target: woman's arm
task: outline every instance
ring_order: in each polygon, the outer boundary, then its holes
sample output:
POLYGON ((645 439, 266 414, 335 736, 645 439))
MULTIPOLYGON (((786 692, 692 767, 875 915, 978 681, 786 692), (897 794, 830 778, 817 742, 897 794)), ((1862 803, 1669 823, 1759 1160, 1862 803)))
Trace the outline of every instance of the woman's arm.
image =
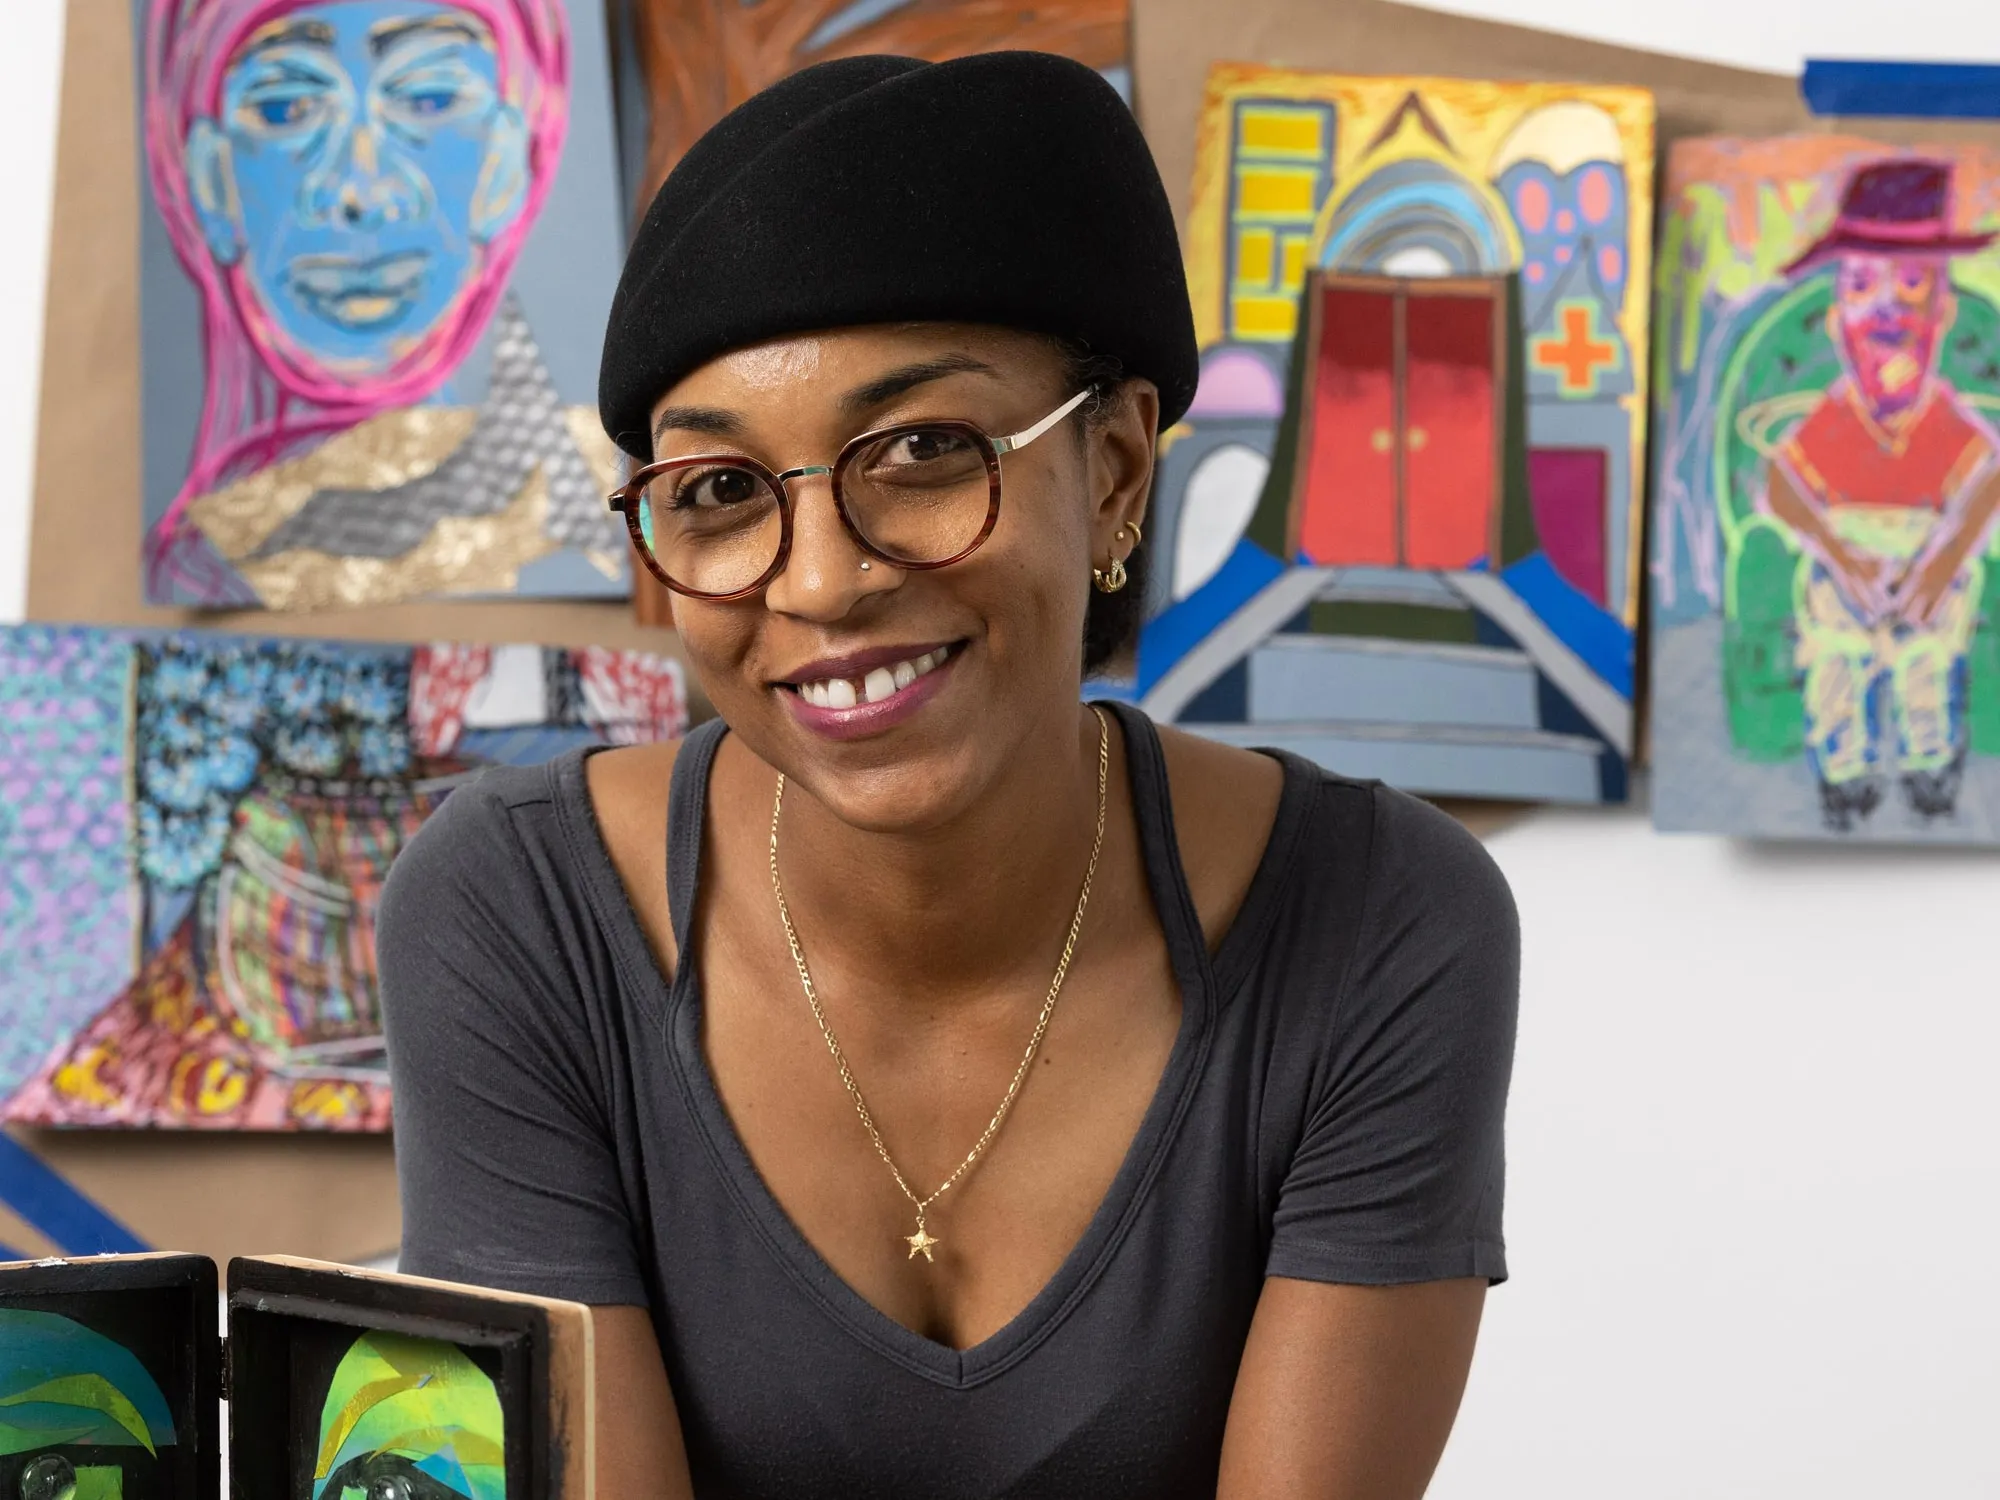
POLYGON ((378 953, 396 1112, 396 1142, 403 1203, 403 1269, 415 1274, 588 1303, 594 1307, 597 1494, 607 1500, 677 1500, 691 1493, 677 1413, 645 1301, 647 1286, 611 1117, 613 1087, 605 1072, 616 1034, 605 1014, 611 981, 563 939, 574 920, 546 887, 529 843, 546 844, 537 822, 550 814, 541 774, 491 772, 454 794, 395 861, 379 912, 378 953))
POLYGON ((691 1500, 692 1493, 681 1430, 655 1332, 647 1310, 633 1305, 594 1308, 596 1407, 596 1500, 691 1500))
POLYGON ((1486 1291, 1484 1278, 1384 1287, 1326 1284, 1276 1277, 1265 1283, 1232 1397, 1222 1456, 1218 1500, 1418 1500, 1424 1493, 1453 1423, 1468 1372, 1486 1291))
POLYGON ((1506 1275, 1500 1223, 1504 1188, 1504 1116, 1511 1071, 1519 981, 1519 924, 1504 878, 1474 838, 1439 812, 1393 792, 1377 790, 1367 853, 1367 895, 1352 957, 1335 991, 1312 999, 1322 1032, 1312 1044, 1313 1083, 1297 1120, 1264 1124, 1287 1132, 1288 1166, 1275 1203, 1266 1277, 1233 1392, 1220 1469, 1220 1500, 1418 1500, 1449 1435, 1466 1379, 1488 1284, 1506 1275))

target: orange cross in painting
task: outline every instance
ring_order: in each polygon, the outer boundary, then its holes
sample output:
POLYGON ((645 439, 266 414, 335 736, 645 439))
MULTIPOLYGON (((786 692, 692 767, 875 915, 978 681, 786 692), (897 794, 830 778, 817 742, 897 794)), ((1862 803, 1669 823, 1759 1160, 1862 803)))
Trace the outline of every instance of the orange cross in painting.
POLYGON ((1530 350, 1536 366, 1559 371, 1562 391, 1567 394, 1587 394, 1596 391, 1599 370, 1616 366, 1620 357, 1617 345, 1610 340, 1595 337, 1596 303, 1569 303, 1560 308, 1561 336, 1534 340, 1530 350))

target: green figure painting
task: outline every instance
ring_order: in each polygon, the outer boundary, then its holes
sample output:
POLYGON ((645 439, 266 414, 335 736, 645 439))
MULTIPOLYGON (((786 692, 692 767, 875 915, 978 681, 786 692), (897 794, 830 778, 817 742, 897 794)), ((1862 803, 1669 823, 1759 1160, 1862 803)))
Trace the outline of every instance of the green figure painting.
POLYGON ((1903 150, 1849 137, 1678 141, 1667 170, 1655 339, 1657 372, 1653 668, 1654 820, 1659 827, 1758 836, 2000 844, 2000 217, 2000 156, 1972 145, 1903 150))

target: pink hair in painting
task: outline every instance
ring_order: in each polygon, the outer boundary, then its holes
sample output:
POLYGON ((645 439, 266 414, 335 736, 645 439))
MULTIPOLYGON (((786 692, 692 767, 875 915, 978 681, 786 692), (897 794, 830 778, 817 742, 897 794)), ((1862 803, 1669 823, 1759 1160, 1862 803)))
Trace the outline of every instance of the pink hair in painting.
POLYGON ((302 443, 346 429, 378 413, 415 404, 432 394, 476 345, 505 291, 508 275, 549 189, 562 148, 568 113, 568 35, 563 0, 450 0, 454 8, 481 22, 495 42, 500 92, 526 123, 528 178, 520 211, 483 246, 482 260, 452 309, 390 369, 362 378, 343 378, 268 335, 268 319, 239 262, 225 267, 212 256, 195 205, 185 151, 194 120, 217 117, 227 67, 247 36, 286 13, 339 0, 151 0, 145 35, 143 143, 153 194, 178 258, 201 294, 206 393, 185 481, 147 540, 149 594, 172 577, 199 586, 203 549, 188 535, 187 508, 196 497, 286 456, 302 443))

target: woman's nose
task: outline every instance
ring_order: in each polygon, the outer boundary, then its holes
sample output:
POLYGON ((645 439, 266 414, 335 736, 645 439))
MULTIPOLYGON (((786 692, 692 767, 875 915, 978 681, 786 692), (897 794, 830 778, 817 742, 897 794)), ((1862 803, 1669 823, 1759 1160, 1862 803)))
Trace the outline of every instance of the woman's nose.
POLYGON ((900 571, 869 559, 843 525, 837 510, 830 477, 822 473, 787 480, 792 509, 792 540, 784 569, 766 586, 766 606, 776 612, 819 621, 844 618, 862 596, 896 587, 900 571))

